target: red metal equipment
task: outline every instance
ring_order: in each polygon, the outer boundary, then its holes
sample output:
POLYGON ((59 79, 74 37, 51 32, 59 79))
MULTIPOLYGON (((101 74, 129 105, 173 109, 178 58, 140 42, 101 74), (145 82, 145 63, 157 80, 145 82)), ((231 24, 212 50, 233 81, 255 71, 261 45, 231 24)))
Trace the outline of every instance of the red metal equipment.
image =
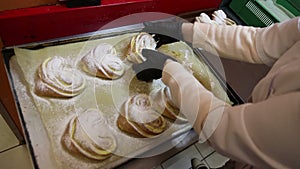
MULTIPOLYGON (((59 5, 45 6, 13 10, 3 11, 0 12, 0 36, 5 47, 40 41, 74 35, 96 31, 102 26, 111 21, 130 14, 144 12, 161 12, 176 15, 183 13, 194 11, 216 8, 220 5, 221 0, 102 0, 101 5, 96 6, 73 8, 68 8, 63 5, 59 5)), ((140 23, 147 18, 139 18, 140 23)))

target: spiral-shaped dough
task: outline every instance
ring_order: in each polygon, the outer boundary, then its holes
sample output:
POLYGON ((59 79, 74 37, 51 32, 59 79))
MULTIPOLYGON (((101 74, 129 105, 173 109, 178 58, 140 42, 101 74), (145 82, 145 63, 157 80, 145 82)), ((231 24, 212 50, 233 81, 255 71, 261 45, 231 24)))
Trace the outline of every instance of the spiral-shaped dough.
POLYGON ((172 102, 170 93, 168 87, 165 87, 158 90, 154 91, 150 94, 151 98, 153 101, 153 107, 156 111, 161 113, 164 116, 170 119, 171 120, 179 122, 187 122, 187 120, 180 112, 179 108, 172 102))
POLYGON ((83 70, 91 75, 106 79, 115 79, 119 78, 124 74, 125 70, 124 64, 123 63, 121 59, 117 57, 117 55, 116 51, 112 45, 105 43, 101 43, 93 49, 86 55, 81 59, 82 63, 83 70))
POLYGON ((166 123, 164 118, 152 108, 152 105, 148 96, 144 94, 138 94, 133 96, 124 103, 123 109, 121 113, 118 118, 117 123, 118 126, 121 130, 139 137, 153 137, 158 135, 165 131, 166 127, 166 123))
POLYGON ((106 119, 103 116, 98 110, 94 109, 88 109, 81 114, 73 117, 68 124, 67 128, 65 132, 62 137, 62 142, 66 148, 73 152, 78 152, 82 155, 91 159, 98 160, 103 160, 111 156, 112 152, 116 149, 117 145, 116 140, 114 136, 111 132, 107 125, 106 119))
POLYGON ((45 60, 38 69, 36 82, 35 87, 35 91, 38 95, 42 96, 55 97, 62 97, 60 98, 69 97, 73 97, 81 93, 85 87, 85 80, 79 71, 75 69, 63 58, 59 56, 50 57, 45 60))
POLYGON ((132 37, 128 50, 127 55, 127 59, 130 61, 134 63, 141 63, 145 61, 146 60, 142 55, 142 49, 146 48, 147 49, 153 49, 153 51, 156 47, 156 42, 154 38, 149 34, 144 32, 142 32, 137 35, 133 37, 132 37))

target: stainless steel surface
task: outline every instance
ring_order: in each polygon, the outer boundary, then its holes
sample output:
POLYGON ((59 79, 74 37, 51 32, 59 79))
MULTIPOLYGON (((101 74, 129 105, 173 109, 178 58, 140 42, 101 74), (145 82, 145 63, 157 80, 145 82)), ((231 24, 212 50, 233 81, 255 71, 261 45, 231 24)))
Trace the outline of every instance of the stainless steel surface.
POLYGON ((162 167, 168 169, 177 169, 181 168, 183 169, 187 169, 192 167, 191 164, 191 159, 196 158, 197 158, 200 160, 204 159, 202 158, 199 152, 194 145, 192 145, 183 151, 177 154, 171 158, 166 161, 167 162, 162 163, 162 167))
POLYGON ((205 158, 209 156, 210 155, 216 151, 210 146, 209 146, 207 142, 201 143, 197 142, 196 144, 195 142, 195 145, 198 150, 203 158, 205 158))
POLYGON ((224 165, 225 165, 225 164, 229 159, 229 158, 222 155, 216 152, 215 152, 209 156, 205 159, 206 164, 211 168, 218 168, 224 165))

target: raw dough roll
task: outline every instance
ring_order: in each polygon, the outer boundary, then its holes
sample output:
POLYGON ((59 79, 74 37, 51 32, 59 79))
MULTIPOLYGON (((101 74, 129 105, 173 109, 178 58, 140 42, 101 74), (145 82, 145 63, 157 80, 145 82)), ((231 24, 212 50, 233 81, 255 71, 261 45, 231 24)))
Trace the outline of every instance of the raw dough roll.
POLYGON ((106 79, 117 79, 121 77, 124 73, 125 71, 125 67, 122 61, 117 55, 116 51, 113 46, 107 43, 101 43, 93 49, 86 55, 81 59, 82 65, 83 70, 89 74, 95 76, 106 79))
POLYGON ((158 90, 154 91, 150 94, 151 98, 153 101, 153 108, 158 112, 162 113, 162 115, 168 118, 173 121, 177 120, 177 122, 187 122, 187 120, 180 112, 179 108, 177 108, 173 102, 172 102, 170 93, 168 87, 165 87, 158 90))
POLYGON ((107 123, 101 112, 95 109, 89 109, 79 115, 75 115, 70 121, 65 132, 62 137, 62 142, 66 148, 72 152, 78 152, 88 158, 96 160, 103 160, 111 156, 112 152, 116 149, 117 145, 116 140, 114 136, 111 132, 107 125, 107 123))
POLYGON ((35 93, 41 96, 55 97, 59 97, 63 98, 68 97, 73 97, 81 93, 85 86, 85 80, 79 71, 75 69, 63 58, 59 56, 54 56, 56 57, 51 57, 46 59, 41 65, 38 70, 37 74, 37 78, 35 84, 35 93))
POLYGON ((166 122, 164 118, 158 113, 153 109, 149 96, 148 96, 144 94, 137 94, 132 97, 125 102, 123 106, 123 109, 117 120, 117 124, 119 128, 127 133, 132 134, 139 137, 153 137, 158 135, 165 131, 166 127, 166 122))
POLYGON ((137 35, 132 37, 128 50, 127 55, 127 59, 132 62, 138 64, 136 63, 141 63, 145 61, 146 60, 142 55, 142 49, 146 48, 147 49, 153 49, 153 51, 156 47, 156 43, 155 40, 150 34, 143 32, 142 32, 137 35))

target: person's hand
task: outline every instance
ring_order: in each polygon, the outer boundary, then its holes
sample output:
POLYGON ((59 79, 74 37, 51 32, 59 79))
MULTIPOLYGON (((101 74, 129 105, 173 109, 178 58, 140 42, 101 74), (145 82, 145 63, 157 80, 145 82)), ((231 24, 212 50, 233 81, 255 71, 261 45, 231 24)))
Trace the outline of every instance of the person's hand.
POLYGON ((162 72, 165 62, 169 59, 175 61, 177 61, 176 60, 169 56, 154 50, 147 49, 143 49, 142 51, 142 55, 146 58, 146 61, 142 63, 138 64, 134 64, 132 67, 133 69, 136 73, 136 77, 140 80, 148 82, 152 81, 154 79, 158 79, 162 77, 162 72))
POLYGON ((165 35, 175 39, 184 41, 182 31, 182 25, 184 22, 184 20, 182 19, 177 18, 169 21, 151 22, 143 22, 144 28, 142 31, 149 33, 153 33, 156 34, 165 35))

